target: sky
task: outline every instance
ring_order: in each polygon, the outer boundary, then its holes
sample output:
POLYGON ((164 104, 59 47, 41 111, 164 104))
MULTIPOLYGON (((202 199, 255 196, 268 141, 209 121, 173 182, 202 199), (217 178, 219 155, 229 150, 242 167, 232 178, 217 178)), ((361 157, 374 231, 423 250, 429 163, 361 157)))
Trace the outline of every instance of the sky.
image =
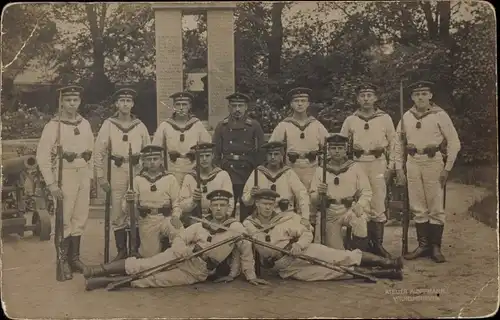
MULTIPOLYGON (((310 12, 316 8, 318 2, 314 1, 297 1, 291 9, 284 14, 283 24, 286 27, 290 20, 289 18, 296 14, 299 11, 310 12)), ((39 82, 38 79, 42 78, 43 71, 30 68, 16 78, 15 83, 28 83, 39 82)), ((185 16, 183 22, 183 28, 188 29, 192 29, 196 27, 196 21, 194 16, 185 16)), ((470 20, 472 17, 470 13, 470 7, 462 4, 460 14, 460 19, 470 20)), ((327 21, 341 19, 342 15, 339 11, 332 11, 330 14, 321 16, 321 18, 327 21)), ((80 27, 68 24, 63 24, 59 23, 57 28, 74 33, 78 32, 80 27)), ((360 9, 361 11, 363 8, 363 2, 359 1, 360 9)), ((116 6, 116 3, 112 3, 110 9, 112 10, 113 6, 116 6)), ((456 2, 457 1, 452 1, 452 7, 456 2)))

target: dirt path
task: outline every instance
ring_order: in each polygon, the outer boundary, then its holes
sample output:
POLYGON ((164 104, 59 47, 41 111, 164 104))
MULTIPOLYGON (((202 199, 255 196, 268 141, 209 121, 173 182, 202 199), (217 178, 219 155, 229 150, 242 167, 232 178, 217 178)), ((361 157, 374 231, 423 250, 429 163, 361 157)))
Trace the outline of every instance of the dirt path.
MULTIPOLYGON (((443 242, 443 251, 449 262, 437 265, 428 259, 406 262, 404 282, 394 282, 393 289, 381 283, 369 284, 357 281, 306 283, 289 280, 272 279, 272 286, 258 289, 239 279, 229 284, 215 284, 209 283, 183 287, 159 289, 127 289, 117 292, 98 291, 84 292, 84 277, 75 274, 74 280, 60 283, 55 280, 55 256, 52 241, 41 242, 27 234, 23 240, 7 235, 3 243, 2 269, 3 283, 2 292, 8 315, 15 318, 40 318, 83 317, 87 318, 156 317, 271 317, 275 318, 312 317, 457 317, 484 316, 496 311, 498 296, 498 256, 496 231, 470 217, 467 208, 487 195, 486 189, 450 183, 448 190, 448 221, 443 242)), ((101 219, 91 219, 83 239, 83 260, 90 263, 102 263, 103 224, 101 219)), ((392 254, 400 253, 401 239, 400 227, 387 227, 386 232, 386 244, 392 254)), ((415 230, 410 228, 410 251, 416 245, 415 230)))

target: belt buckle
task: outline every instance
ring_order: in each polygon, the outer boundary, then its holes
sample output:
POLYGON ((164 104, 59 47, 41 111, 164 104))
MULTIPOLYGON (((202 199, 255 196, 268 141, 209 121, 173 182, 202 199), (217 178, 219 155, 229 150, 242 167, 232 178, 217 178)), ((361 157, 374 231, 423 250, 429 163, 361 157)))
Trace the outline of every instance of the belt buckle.
POLYGON ((240 160, 240 155, 233 155, 233 159, 236 160, 240 160))

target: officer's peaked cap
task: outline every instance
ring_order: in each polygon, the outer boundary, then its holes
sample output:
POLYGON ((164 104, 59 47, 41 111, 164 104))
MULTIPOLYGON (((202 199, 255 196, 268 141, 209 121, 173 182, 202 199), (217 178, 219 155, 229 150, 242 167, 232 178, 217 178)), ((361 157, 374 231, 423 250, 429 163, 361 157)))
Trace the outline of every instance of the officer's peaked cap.
POLYGON ((244 102, 248 103, 251 100, 249 96, 245 94, 237 92, 234 93, 226 97, 226 99, 230 102, 244 102))

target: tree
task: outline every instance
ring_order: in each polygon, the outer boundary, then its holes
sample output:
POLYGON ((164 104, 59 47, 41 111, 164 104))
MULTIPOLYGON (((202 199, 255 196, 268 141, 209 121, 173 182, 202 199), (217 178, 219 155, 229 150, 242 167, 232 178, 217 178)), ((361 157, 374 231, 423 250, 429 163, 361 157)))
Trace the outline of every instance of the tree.
POLYGON ((13 4, 6 7, 3 12, 1 29, 2 37, 1 45, 2 51, 1 69, 2 75, 2 111, 10 110, 14 108, 16 99, 14 88, 14 81, 18 75, 25 71, 32 61, 50 50, 52 41, 57 32, 55 24, 47 18, 48 5, 18 4, 13 4))

